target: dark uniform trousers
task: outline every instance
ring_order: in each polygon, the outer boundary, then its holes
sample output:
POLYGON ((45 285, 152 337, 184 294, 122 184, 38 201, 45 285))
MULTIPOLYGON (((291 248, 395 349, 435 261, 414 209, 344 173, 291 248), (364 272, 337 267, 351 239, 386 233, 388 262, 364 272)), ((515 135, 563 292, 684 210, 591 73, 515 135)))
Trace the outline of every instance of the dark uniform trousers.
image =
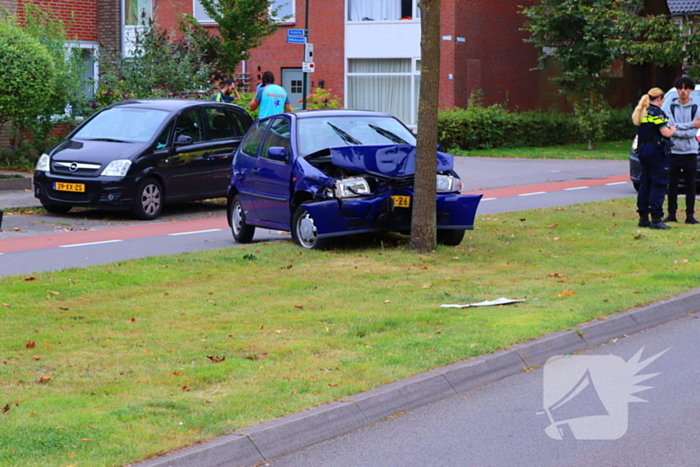
POLYGON ((638 155, 642 170, 637 201, 638 213, 643 216, 651 214, 652 218, 659 218, 663 217, 663 205, 669 179, 669 157, 665 156, 662 149, 657 148, 654 143, 642 143, 638 149, 638 155))

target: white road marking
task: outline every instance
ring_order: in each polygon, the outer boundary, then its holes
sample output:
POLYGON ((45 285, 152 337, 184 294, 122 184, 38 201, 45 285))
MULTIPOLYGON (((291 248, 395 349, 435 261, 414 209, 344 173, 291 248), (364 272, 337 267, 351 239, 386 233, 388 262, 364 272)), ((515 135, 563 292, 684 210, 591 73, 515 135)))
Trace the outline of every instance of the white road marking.
POLYGON ((585 189, 590 188, 587 186, 581 186, 579 187, 566 188, 562 191, 569 191, 585 189))
POLYGON ((120 242, 124 241, 122 240, 110 240, 106 241, 103 241, 87 243, 76 244, 66 245, 60 245, 57 247, 62 248, 68 248, 86 246, 104 244, 120 242))
POLYGON ((548 192, 533 192, 531 193, 527 193, 516 195, 519 196, 529 196, 545 194, 548 192))
POLYGON ((221 231, 224 229, 211 229, 207 230, 195 231, 188 232, 174 233, 168 234, 168 236, 172 236, 189 235, 193 234, 204 233, 221 231))
POLYGON ((622 181, 624 182, 621 182, 607 183, 606 186, 612 186, 616 185, 627 184, 631 182, 622 181))

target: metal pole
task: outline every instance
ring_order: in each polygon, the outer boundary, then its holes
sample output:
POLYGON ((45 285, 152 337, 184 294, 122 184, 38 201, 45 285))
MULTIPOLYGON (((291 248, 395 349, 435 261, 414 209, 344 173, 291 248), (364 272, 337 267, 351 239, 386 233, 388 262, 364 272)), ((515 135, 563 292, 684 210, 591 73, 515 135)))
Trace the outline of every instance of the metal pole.
MULTIPOLYGON (((303 77, 302 90, 303 96, 302 105, 302 109, 305 110, 307 105, 307 89, 308 73, 303 71, 303 77)), ((306 0, 305 5, 305 23, 304 36, 306 39, 307 44, 308 42, 308 25, 309 9, 308 0, 306 0)), ((305 59, 305 52, 304 57, 305 59)))

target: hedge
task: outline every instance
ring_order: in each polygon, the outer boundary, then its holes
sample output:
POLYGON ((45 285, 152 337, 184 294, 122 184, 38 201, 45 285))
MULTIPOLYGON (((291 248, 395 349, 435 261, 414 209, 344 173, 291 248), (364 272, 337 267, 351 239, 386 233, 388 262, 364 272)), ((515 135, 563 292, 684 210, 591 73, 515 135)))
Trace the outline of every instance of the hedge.
MULTIPOLYGON (((459 149, 467 150, 503 147, 539 147, 586 142, 584 137, 580 134, 574 115, 555 112, 529 111, 518 113, 509 111, 496 105, 489 107, 474 107, 467 109, 458 109, 440 112, 438 118, 438 141, 445 150, 459 149)), ((635 132, 631 120, 631 109, 619 109, 609 111, 609 120, 605 127, 604 141, 616 141, 634 138, 635 132)))

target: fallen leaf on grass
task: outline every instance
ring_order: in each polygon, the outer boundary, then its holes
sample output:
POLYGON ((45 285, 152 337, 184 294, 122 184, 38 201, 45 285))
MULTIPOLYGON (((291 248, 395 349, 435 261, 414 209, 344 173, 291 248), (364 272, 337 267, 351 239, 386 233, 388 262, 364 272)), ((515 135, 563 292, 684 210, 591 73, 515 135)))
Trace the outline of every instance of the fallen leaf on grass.
POLYGON ((182 390, 187 392, 191 390, 190 389, 189 387, 185 385, 185 386, 182 387, 182 390))
POLYGON ((257 354, 246 356, 246 359, 252 360, 256 360, 264 358, 268 355, 267 354, 266 352, 262 352, 259 354, 257 354))
POLYGON ((28 277, 23 280, 28 281, 33 281, 37 279, 34 277, 28 277))
POLYGON ((569 277, 564 274, 556 273, 549 273, 549 276, 552 277, 569 277))
POLYGON ((294 307, 299 309, 303 309, 303 305, 294 305, 294 307))
POLYGON ((27 348, 34 348, 36 345, 35 341, 30 341, 32 340, 28 341, 26 345, 24 346, 27 348))
POLYGON ((682 260, 677 260, 673 262, 675 263, 687 263, 690 261, 687 259, 680 259, 682 260))
POLYGON ((577 293, 568 289, 566 289, 564 290, 558 294, 559 297, 566 296, 573 296, 577 295, 577 293))
POLYGON ((2 303, 2 306, 5 307, 9 307, 10 305, 6 303, 2 303))
POLYGON ((5 413, 9 411, 11 407, 11 404, 9 403, 5 405, 2 410, 2 413, 5 413))
POLYGON ((207 356, 211 361, 215 363, 222 362, 226 360, 226 356, 219 357, 215 356, 207 356))
POLYGON ((41 384, 45 384, 49 382, 52 378, 51 376, 41 376, 37 382, 41 384))

